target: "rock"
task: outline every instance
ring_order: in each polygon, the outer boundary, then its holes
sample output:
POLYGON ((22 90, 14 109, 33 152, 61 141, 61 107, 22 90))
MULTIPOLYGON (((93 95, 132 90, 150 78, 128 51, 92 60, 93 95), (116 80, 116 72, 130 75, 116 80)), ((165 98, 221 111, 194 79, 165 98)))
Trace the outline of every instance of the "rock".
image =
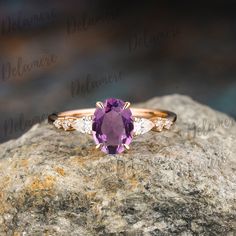
POLYGON ((95 149, 92 137, 74 132, 67 132, 56 129, 45 121, 32 127, 29 131, 19 138, 0 145, 0 235, 175 235, 236 235, 236 174, 236 125, 233 119, 196 102, 185 96, 173 95, 154 99, 136 106, 151 108, 159 108, 171 110, 178 114, 177 124, 169 131, 164 131, 160 133, 150 132, 134 139, 130 151, 117 155, 107 155, 95 149))

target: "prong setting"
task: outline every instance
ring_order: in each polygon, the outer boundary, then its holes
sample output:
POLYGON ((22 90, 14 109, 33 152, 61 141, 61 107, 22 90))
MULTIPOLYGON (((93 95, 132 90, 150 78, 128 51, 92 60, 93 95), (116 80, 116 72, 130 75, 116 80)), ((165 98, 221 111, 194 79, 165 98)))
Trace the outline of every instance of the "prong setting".
POLYGON ((102 109, 104 108, 104 104, 100 101, 99 101, 97 102, 96 103, 96 107, 102 109))
POLYGON ((125 102, 125 104, 123 108, 124 109, 126 109, 130 107, 131 103, 129 102, 125 102))
POLYGON ((100 144, 96 145, 96 149, 98 149, 102 146, 101 142, 100 144))

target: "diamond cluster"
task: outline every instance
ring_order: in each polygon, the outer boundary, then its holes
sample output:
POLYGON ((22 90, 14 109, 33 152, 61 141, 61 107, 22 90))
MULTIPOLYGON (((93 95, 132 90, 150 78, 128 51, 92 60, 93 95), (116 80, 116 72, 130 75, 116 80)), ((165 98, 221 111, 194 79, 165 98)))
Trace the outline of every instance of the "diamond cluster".
POLYGON ((72 129, 72 124, 73 120, 65 119, 67 120, 56 119, 58 120, 55 120, 53 124, 54 124, 56 128, 60 129, 64 129, 66 131, 72 129))
POLYGON ((92 134, 92 117, 90 116, 87 116, 83 117, 75 119, 59 119, 55 120, 53 124, 54 124, 56 128, 60 129, 64 129, 66 131, 75 129, 81 133, 92 134))
POLYGON ((156 128, 156 130, 160 132, 164 129, 168 129, 166 130, 170 129, 173 124, 173 121, 170 120, 166 118, 159 117, 155 122, 156 128))

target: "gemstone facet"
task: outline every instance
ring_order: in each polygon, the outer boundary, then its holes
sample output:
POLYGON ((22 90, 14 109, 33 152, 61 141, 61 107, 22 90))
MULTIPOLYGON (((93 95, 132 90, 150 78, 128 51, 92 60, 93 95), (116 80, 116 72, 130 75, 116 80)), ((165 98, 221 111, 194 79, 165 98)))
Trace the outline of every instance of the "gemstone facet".
POLYGON ((92 117, 90 116, 85 116, 81 118, 79 118, 73 121, 72 126, 73 128, 82 133, 88 134, 92 134, 92 117))
POLYGON ((125 150, 125 146, 127 146, 131 143, 133 136, 133 130, 134 128, 132 114, 130 109, 125 107, 125 102, 121 100, 113 98, 111 98, 104 101, 103 106, 97 107, 94 114, 92 127, 94 140, 97 145, 101 144, 100 145, 102 151, 109 154, 115 154, 123 152, 125 150))
POLYGON ((135 117, 134 122, 134 134, 136 135, 140 135, 146 133, 152 129, 155 125, 153 122, 147 119, 143 118, 139 118, 135 117))

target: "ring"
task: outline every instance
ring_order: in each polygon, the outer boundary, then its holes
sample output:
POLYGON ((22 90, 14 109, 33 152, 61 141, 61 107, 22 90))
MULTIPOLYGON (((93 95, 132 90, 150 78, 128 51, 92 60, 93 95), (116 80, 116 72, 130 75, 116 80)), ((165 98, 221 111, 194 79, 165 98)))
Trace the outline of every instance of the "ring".
POLYGON ((169 130, 176 120, 178 116, 174 113, 169 111, 152 109, 130 108, 130 103, 122 101, 121 99, 110 98, 102 102, 96 102, 96 108, 73 110, 50 115, 48 118, 49 123, 52 123, 56 128, 65 130, 66 131, 71 131, 76 130, 84 134, 94 135, 93 136, 96 146, 96 148, 108 154, 116 154, 121 153, 125 150, 129 150, 129 146, 134 136, 143 134, 152 130, 153 131, 160 132, 165 129, 169 130))

